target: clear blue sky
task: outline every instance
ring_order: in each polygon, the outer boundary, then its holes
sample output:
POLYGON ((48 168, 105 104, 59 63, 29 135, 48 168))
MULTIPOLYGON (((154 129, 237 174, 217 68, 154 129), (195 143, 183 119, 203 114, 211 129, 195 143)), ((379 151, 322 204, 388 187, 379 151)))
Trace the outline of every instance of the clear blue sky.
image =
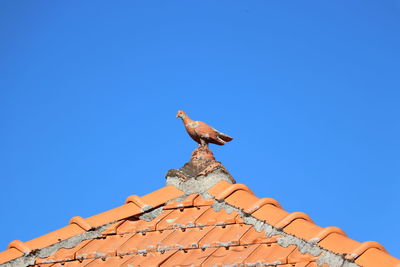
POLYGON ((66 225, 72 216, 87 217, 123 204, 130 194, 144 195, 165 185, 165 172, 183 165, 196 145, 186 134, 182 124, 175 116, 177 109, 183 109, 194 119, 201 120, 234 137, 234 141, 223 147, 213 146, 217 159, 223 162, 239 183, 245 183, 260 197, 275 197, 287 211, 305 211, 320 226, 340 226, 351 238, 361 241, 373 240, 382 243, 393 255, 400 257, 399 237, 400 169, 400 1, 352 0, 348 1, 164 1, 0 1, 0 177, 1 251, 14 239, 26 241, 66 225))

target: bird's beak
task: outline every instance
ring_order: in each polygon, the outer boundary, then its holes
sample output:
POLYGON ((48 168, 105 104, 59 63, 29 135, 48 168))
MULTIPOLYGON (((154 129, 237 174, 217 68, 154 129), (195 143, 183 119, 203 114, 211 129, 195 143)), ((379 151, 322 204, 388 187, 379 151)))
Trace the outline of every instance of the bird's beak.
POLYGON ((179 116, 179 114, 177 114, 176 117, 177 119, 179 116))

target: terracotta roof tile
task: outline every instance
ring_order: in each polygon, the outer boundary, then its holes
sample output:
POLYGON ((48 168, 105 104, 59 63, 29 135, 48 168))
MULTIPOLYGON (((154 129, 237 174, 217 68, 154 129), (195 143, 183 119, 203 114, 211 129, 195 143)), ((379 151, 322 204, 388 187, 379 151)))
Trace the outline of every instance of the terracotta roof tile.
POLYGON ((277 238, 278 236, 267 237, 265 233, 266 232, 257 232, 252 226, 248 231, 244 233, 244 234, 240 239, 240 245, 247 245, 257 243, 272 243, 277 242, 277 238))
POLYGON ((99 258, 103 258, 107 257, 116 256, 116 251, 123 243, 127 242, 129 238, 135 234, 127 234, 125 235, 108 235, 103 238, 98 238, 92 240, 77 251, 75 255, 76 259, 99 258))
POLYGON ((233 185, 227 182, 219 182, 207 192, 219 201, 215 201, 194 193, 182 199, 183 192, 170 186, 161 189, 143 197, 132 196, 127 199, 127 203, 114 209, 85 219, 76 216, 67 227, 27 242, 13 242, 12 248, 0 253, 0 262, 6 262, 22 256, 22 251, 39 249, 51 245, 56 245, 61 241, 74 236, 80 237, 71 248, 60 248, 51 255, 47 255, 43 258, 33 258, 36 266, 201 266, 248 264, 274 264, 281 267, 317 267, 316 261, 321 259, 319 253, 312 255, 306 251, 300 252, 299 248, 288 241, 298 238, 298 242, 309 242, 308 245, 331 253, 334 257, 368 267, 388 266, 399 267, 400 261, 386 253, 381 246, 374 242, 360 243, 349 238, 337 227, 322 228, 314 224, 306 214, 298 212, 289 213, 282 209, 277 201, 269 198, 259 199, 244 185, 233 185))
POLYGON ((142 213, 142 210, 138 206, 133 203, 128 203, 123 205, 105 212, 99 214, 91 217, 87 218, 87 222, 93 227, 98 227, 111 222, 116 221, 130 217, 134 215, 142 213))
POLYGON ((343 254, 349 253, 354 250, 361 245, 361 243, 357 241, 351 239, 341 234, 336 233, 332 233, 320 241, 318 244, 322 247, 331 251, 335 251, 336 253, 343 254))
POLYGON ((250 194, 246 191, 242 190, 238 190, 233 193, 226 198, 224 200, 231 205, 235 207, 240 207, 240 208, 245 210, 253 206, 253 205, 260 199, 255 196, 251 194, 250 194))
POLYGON ((109 257, 105 258, 101 258, 95 259, 91 261, 87 264, 84 266, 89 267, 104 267, 119 266, 121 263, 121 258, 117 257, 109 257))
POLYGON ((71 224, 73 225, 68 225, 62 228, 47 234, 31 240, 24 243, 31 249, 38 249, 43 248, 58 242, 62 240, 65 240, 72 237, 85 232, 82 228, 75 224, 71 224))
POLYGON ((199 266, 205 261, 206 261, 209 256, 215 252, 218 248, 207 248, 203 249, 193 249, 185 251, 182 250, 175 253, 169 258, 161 265, 162 267, 173 266, 186 267, 199 266))
POLYGON ((118 226, 116 230, 118 234, 131 233, 147 231, 153 231, 156 229, 156 225, 163 219, 171 213, 174 211, 172 210, 163 210, 160 215, 155 218, 154 220, 148 221, 142 220, 138 218, 130 218, 126 220, 122 221, 122 223, 118 226))
POLYGON ((10 248, 4 251, 0 252, 0 264, 3 263, 7 262, 16 258, 23 256, 24 254, 20 251, 14 248, 10 248))
POLYGON ((230 213, 228 213, 224 210, 223 210, 216 212, 211 208, 209 208, 200 216, 197 219, 195 223, 200 226, 213 225, 219 225, 232 224, 236 222, 236 217, 238 216, 238 212, 234 211, 230 213))
POLYGON ((280 246, 276 242, 271 244, 262 244, 258 246, 256 250, 246 259, 244 263, 249 264, 259 263, 267 265, 267 264, 271 265, 284 264, 288 263, 288 256, 297 248, 292 245, 285 248, 280 246))
POLYGON ((250 229, 251 225, 237 224, 231 224, 233 225, 219 226, 215 227, 209 232, 205 235, 203 239, 200 240, 199 245, 201 247, 213 247, 226 246, 226 247, 234 245, 239 245, 240 238, 244 235, 244 233, 250 229))
POLYGON ((198 207, 201 206, 211 206, 213 204, 214 200, 215 199, 210 198, 206 199, 208 198, 204 198, 200 195, 196 195, 198 196, 193 200, 193 205, 198 207))
POLYGON ((246 259, 258 246, 259 245, 252 245, 250 246, 240 246, 226 247, 228 248, 220 247, 206 259, 203 264, 205 266, 221 266, 226 265, 227 262, 231 265, 238 265, 243 263, 246 259))
POLYGON ((382 267, 384 263, 384 267, 400 267, 400 260, 389 255, 381 250, 375 248, 371 248, 365 252, 358 258, 354 262, 362 266, 375 267, 382 267))
POLYGON ((301 253, 299 250, 295 249, 288 255, 288 263, 294 263, 305 262, 309 262, 314 261, 318 259, 318 256, 314 256, 309 253, 301 253))
POLYGON ((124 255, 136 253, 145 254, 151 251, 157 251, 158 246, 163 246, 162 242, 168 235, 172 233, 173 230, 167 230, 163 231, 154 231, 139 233, 136 234, 116 250, 118 255, 124 255))
POLYGON ((57 251, 52 255, 48 257, 44 258, 37 257, 35 262, 36 264, 43 263, 49 263, 54 262, 52 263, 59 262, 68 261, 76 259, 76 252, 81 249, 90 242, 93 240, 85 240, 80 243, 75 246, 75 247, 67 249, 68 248, 62 248, 57 251))
MULTIPOLYGON (((174 200, 167 203, 164 207, 164 209, 173 209, 178 208, 191 207, 195 206, 194 204, 194 200, 200 196, 197 194, 193 194, 180 201, 178 200, 174 200)), ((196 205, 199 206, 201 205, 196 205)))
POLYGON ((183 195, 184 193, 175 187, 171 185, 168 185, 164 187, 148 194, 142 197, 143 202, 153 207, 156 207, 163 204, 168 201, 172 199, 177 198, 183 195))
POLYGON ((121 266, 125 267, 138 266, 154 267, 162 265, 167 259, 173 255, 177 251, 167 251, 162 253, 160 252, 151 252, 145 255, 141 254, 133 255, 128 261, 124 262, 121 266))
POLYGON ((193 228, 186 228, 188 229, 183 228, 174 231, 170 234, 162 241, 162 246, 158 250, 173 249, 179 250, 182 249, 186 249, 199 248, 199 241, 211 231, 214 227, 195 227, 193 228))
POLYGON ((303 239, 307 241, 317 237, 319 233, 323 230, 323 228, 311 222, 307 221, 303 219, 297 219, 299 220, 295 220, 284 228, 284 231, 295 236, 303 239))
POLYGON ((204 206, 200 207, 184 208, 179 208, 174 210, 170 213, 157 224, 157 230, 171 229, 181 227, 194 227, 196 220, 210 207, 204 206))
POLYGON ((274 226, 288 215, 289 213, 282 209, 278 208, 273 205, 268 204, 263 206, 251 215, 258 219, 265 221, 270 224, 274 226))

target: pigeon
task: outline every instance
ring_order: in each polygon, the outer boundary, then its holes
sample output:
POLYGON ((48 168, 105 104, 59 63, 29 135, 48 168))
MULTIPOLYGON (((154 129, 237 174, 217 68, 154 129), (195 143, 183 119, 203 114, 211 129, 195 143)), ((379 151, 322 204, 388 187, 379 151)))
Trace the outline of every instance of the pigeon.
POLYGON ((194 140, 200 145, 198 146, 203 146, 207 147, 209 142, 218 145, 223 145, 227 142, 233 140, 233 138, 219 131, 203 122, 199 121, 194 121, 188 117, 184 111, 179 110, 176 116, 177 118, 181 118, 188 133, 191 137, 194 140))

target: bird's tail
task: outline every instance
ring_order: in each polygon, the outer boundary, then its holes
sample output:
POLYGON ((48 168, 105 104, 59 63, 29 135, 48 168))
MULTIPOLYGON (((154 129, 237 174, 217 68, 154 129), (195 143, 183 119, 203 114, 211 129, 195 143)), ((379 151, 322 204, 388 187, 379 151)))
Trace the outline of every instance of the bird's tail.
POLYGON ((219 132, 219 137, 226 142, 228 142, 232 140, 233 140, 233 138, 223 133, 219 132))

